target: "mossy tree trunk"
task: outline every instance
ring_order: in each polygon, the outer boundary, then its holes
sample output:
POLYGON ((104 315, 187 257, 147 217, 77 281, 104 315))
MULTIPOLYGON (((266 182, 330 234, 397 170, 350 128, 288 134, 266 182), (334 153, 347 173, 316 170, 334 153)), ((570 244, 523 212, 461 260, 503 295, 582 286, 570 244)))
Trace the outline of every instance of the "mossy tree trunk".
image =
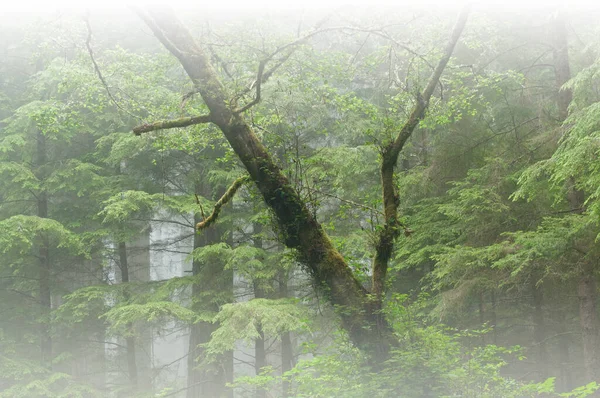
MULTIPOLYGON (((381 313, 380 298, 397 226, 395 212, 397 208, 397 196, 391 185, 397 155, 425 112, 427 103, 466 23, 467 10, 461 14, 452 34, 449 44, 424 93, 397 139, 390 144, 382 166, 382 180, 386 205, 386 225, 390 226, 384 233, 376 255, 384 261, 375 260, 374 278, 375 298, 356 278, 342 255, 338 252, 323 229, 244 118, 243 113, 249 106, 239 107, 226 91, 206 53, 172 11, 166 8, 151 8, 137 11, 163 45, 178 59, 209 109, 209 115, 197 118, 203 122, 209 121, 218 126, 253 180, 267 205, 271 208, 278 222, 284 244, 297 252, 301 261, 306 265, 317 285, 324 289, 330 302, 338 311, 344 328, 355 345, 376 358, 386 358, 395 342, 390 327, 381 313)), ((138 134, 163 128, 165 123, 159 123, 162 127, 153 128, 155 124, 140 126, 133 130, 138 134)), ((265 65, 261 61, 258 74, 256 100, 260 99, 259 89, 265 65)))

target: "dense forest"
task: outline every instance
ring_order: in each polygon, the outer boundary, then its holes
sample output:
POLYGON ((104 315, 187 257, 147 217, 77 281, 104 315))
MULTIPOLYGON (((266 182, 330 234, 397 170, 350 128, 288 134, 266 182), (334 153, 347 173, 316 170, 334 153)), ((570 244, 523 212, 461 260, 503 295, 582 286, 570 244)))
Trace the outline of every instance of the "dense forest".
POLYGON ((405 4, 392 5, 296 6, 123 6, 0 12, 0 398, 151 397, 574 397, 600 396, 600 323, 598 309, 600 233, 600 6, 405 4))

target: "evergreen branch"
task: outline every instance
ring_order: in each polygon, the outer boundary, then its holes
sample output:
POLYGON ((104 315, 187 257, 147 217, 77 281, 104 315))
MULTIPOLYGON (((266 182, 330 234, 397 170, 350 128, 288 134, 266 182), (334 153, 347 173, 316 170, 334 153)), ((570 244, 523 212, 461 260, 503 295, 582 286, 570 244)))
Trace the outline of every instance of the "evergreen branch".
POLYGON ((244 184, 250 181, 249 176, 243 176, 236 179, 221 198, 217 202, 214 207, 213 211, 208 217, 204 219, 196 225, 196 229, 201 230, 207 228, 215 222, 220 212, 222 207, 226 204, 232 199, 239 188, 244 184))
POLYGON ((139 125, 133 128, 134 134, 138 136, 144 133, 160 130, 185 127, 198 124, 208 123, 212 122, 212 118, 210 114, 204 115, 189 117, 183 117, 178 119, 157 121, 152 123, 139 125))

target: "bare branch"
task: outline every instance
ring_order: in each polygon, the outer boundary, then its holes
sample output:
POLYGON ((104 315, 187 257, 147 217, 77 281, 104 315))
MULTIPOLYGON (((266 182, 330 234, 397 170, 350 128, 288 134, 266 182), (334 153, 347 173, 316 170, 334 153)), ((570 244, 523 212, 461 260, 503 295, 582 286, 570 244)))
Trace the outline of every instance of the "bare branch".
MULTIPOLYGON (((253 106, 260 102, 261 96, 261 86, 263 82, 263 76, 264 70, 267 60, 262 60, 259 65, 257 76, 255 83, 256 87, 256 91, 255 98, 250 102, 241 108, 237 109, 232 112, 236 113, 241 113, 249 109, 253 106)), ((253 87, 251 85, 250 89, 253 87)))
POLYGON ((88 33, 86 41, 86 46, 89 55, 94 67, 94 69, 104 88, 108 96, 111 101, 118 109, 135 118, 141 121, 140 117, 133 114, 127 110, 123 108, 115 98, 111 92, 107 83, 95 59, 92 47, 91 48, 92 31, 91 26, 89 20, 89 11, 84 18, 86 25, 88 33))
POLYGON ((177 119, 169 120, 164 120, 146 124, 139 125, 133 128, 134 134, 138 136, 144 133, 160 130, 185 127, 193 125, 207 123, 211 123, 212 119, 210 114, 206 115, 203 115, 191 117, 185 117, 177 119))

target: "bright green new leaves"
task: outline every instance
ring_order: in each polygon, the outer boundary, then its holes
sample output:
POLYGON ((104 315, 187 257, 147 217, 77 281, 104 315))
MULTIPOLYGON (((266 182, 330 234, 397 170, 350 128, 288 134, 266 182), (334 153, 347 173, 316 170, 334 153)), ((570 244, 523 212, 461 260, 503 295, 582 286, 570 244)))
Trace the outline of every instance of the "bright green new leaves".
POLYGON ((47 236, 52 240, 54 247, 67 249, 73 253, 79 255, 85 255, 86 249, 83 245, 78 236, 67 229, 60 223, 56 220, 41 218, 34 216, 17 215, 0 221, 0 230, 3 231, 0 235, 0 251, 3 253, 16 252, 22 255, 28 253, 32 248, 37 246, 40 233, 47 236))
POLYGON ((308 326, 307 312, 293 300, 287 299, 274 300, 260 299, 254 299, 249 301, 224 305, 213 321, 219 322, 219 328, 213 333, 211 341, 207 345, 208 352, 212 355, 216 355, 234 349, 237 340, 252 341, 260 337, 258 329, 259 325, 266 336, 277 336, 284 332, 298 332, 307 330, 308 326))

